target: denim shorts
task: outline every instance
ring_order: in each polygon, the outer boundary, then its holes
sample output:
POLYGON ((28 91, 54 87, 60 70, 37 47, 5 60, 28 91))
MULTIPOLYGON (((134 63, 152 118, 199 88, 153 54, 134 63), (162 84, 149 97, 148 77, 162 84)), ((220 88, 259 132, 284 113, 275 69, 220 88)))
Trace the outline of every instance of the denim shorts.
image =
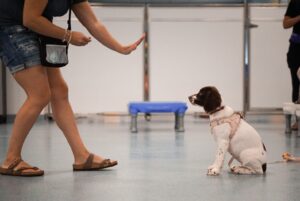
POLYGON ((24 69, 32 67, 37 65, 41 65, 40 56, 39 43, 37 34, 31 31, 23 26, 19 25, 15 25, 11 26, 0 26, 0 56, 5 66, 9 69, 12 74, 24 69))

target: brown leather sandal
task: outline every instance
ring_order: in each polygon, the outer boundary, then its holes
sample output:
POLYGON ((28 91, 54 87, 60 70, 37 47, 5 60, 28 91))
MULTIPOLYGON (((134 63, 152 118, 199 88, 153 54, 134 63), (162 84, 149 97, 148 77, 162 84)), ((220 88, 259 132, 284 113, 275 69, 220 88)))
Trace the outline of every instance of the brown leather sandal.
POLYGON ((23 161, 21 158, 17 158, 12 164, 10 164, 8 168, 6 168, 0 167, 0 174, 4 175, 17 176, 32 177, 36 176, 40 176, 44 175, 44 171, 39 169, 40 168, 35 167, 27 166, 29 167, 25 167, 15 168, 23 161), (34 170, 32 171, 26 171, 26 172, 23 170, 34 170))
POLYGON ((73 164, 73 170, 76 171, 90 171, 99 170, 107 168, 112 167, 118 164, 118 162, 116 161, 112 161, 109 159, 105 159, 100 163, 93 162, 94 156, 94 154, 90 154, 85 163, 77 165, 75 164, 73 164))

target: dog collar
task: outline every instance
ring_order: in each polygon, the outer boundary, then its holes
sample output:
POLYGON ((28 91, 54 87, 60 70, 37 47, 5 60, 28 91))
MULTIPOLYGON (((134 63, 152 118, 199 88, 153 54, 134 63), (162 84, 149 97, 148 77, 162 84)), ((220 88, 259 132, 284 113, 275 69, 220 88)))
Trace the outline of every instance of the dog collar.
POLYGON ((212 111, 213 112, 208 112, 209 115, 210 113, 210 115, 215 113, 219 111, 224 109, 224 106, 220 106, 222 107, 219 107, 212 111))

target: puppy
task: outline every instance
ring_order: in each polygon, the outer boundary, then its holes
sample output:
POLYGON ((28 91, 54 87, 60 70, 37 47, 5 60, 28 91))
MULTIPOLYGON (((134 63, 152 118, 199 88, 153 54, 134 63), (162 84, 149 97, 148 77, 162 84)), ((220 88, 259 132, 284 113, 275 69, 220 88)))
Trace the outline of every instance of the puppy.
POLYGON ((267 168, 266 162, 267 158, 266 149, 262 141, 260 136, 254 128, 245 121, 243 119, 240 114, 234 112, 230 107, 221 105, 222 101, 221 96, 217 89, 211 85, 203 88, 196 94, 189 96, 189 101, 194 105, 202 106, 209 115, 211 130, 213 136, 217 144, 217 151, 214 163, 208 167, 207 175, 219 175, 223 165, 226 153, 229 152, 232 157, 228 164, 232 173, 237 174, 263 174, 267 168), (231 163, 235 158, 241 165, 231 167, 231 163))

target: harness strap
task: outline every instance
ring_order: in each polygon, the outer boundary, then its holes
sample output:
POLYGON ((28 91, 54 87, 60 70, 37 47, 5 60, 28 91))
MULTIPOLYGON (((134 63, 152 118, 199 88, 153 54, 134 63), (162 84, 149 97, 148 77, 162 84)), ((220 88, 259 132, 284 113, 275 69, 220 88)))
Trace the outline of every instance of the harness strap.
POLYGON ((228 117, 225 117, 217 119, 214 120, 210 122, 211 130, 216 126, 219 125, 226 123, 229 123, 231 130, 229 138, 232 139, 232 138, 236 132, 239 126, 240 121, 242 117, 243 116, 239 113, 235 113, 228 117))

